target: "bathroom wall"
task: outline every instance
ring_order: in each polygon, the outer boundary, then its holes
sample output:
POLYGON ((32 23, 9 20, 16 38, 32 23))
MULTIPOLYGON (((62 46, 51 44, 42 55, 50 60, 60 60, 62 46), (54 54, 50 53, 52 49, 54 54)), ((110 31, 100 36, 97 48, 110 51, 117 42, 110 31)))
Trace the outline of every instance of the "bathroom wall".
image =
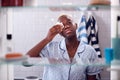
MULTIPOLYGON (((64 14, 63 13, 72 15, 74 19, 77 23, 80 21, 81 15, 84 12, 82 11, 52 11, 47 8, 33 7, 35 8, 28 7, 24 7, 26 8, 14 8, 13 21, 13 33, 14 51, 23 53, 24 55, 30 49, 47 35, 47 31, 48 31, 50 27, 56 23, 56 20, 60 14, 64 14)), ((110 9, 100 9, 92 11, 93 14, 96 19, 98 25, 99 31, 99 43, 101 51, 103 55, 104 56, 103 52, 105 47, 110 47, 111 39, 111 22, 110 9)), ((42 78, 43 68, 43 66, 42 66, 25 67, 20 65, 15 65, 14 68, 14 77, 17 78, 24 78, 27 76, 29 76, 34 75, 40 77, 38 78, 42 78)), ((102 72, 102 76, 103 80, 108 80, 110 79, 109 72, 106 71, 106 69, 102 72)), ((77 3, 84 4, 88 4, 88 2, 86 2, 90 0, 85 0, 78 2, 78 0, 77 0, 72 3, 74 4, 79 4, 77 3)), ((58 3, 59 5, 63 4, 62 1, 62 0, 59 2, 55 0, 54 0, 57 6, 58 3)), ((62 39, 60 35, 59 35, 53 40, 60 40, 62 39)), ((46 1, 48 2, 47 3, 46 5, 51 5, 54 3, 46 1)), ((40 4, 44 4, 44 1, 42 1, 38 3, 40 4)), ((36 58, 35 59, 31 59, 35 61, 40 61, 36 58)), ((69 2, 69 0, 64 1, 67 2, 69 2)), ((71 4, 70 2, 69 4, 71 4)), ((90 12, 89 10, 88 12, 90 12)), ((86 12, 87 14, 87 11, 86 12)))
MULTIPOLYGON (((24 54, 31 48, 46 36, 47 34, 48 29, 54 24, 56 23, 56 20, 59 15, 63 13, 72 15, 75 19, 76 22, 79 22, 81 15, 82 12, 78 11, 61 11, 53 12, 47 9, 42 9, 44 10, 37 8, 25 8, 23 9, 14 9, 14 19, 13 17, 14 23, 13 37, 14 43, 14 50, 17 52, 22 52, 24 54)), ((101 52, 102 52, 102 54, 105 47, 110 47, 110 26, 110 10, 100 10, 96 11, 93 11, 93 13, 95 17, 98 24, 99 30, 99 37, 101 52)), ((44 68, 42 67, 38 67, 36 66, 28 68, 21 66, 17 67, 16 65, 15 67, 15 77, 24 77, 28 74, 29 75, 38 75, 42 74, 39 72, 44 68)), ((61 38, 62 37, 58 35, 54 40, 60 40, 61 38)))
MULTIPOLYGON (((13 34, 14 32, 13 37, 15 46, 18 46, 13 48, 16 50, 16 51, 24 53, 24 54, 37 43, 47 35, 47 31, 48 31, 50 27, 56 23, 56 18, 57 20, 58 16, 65 13, 66 14, 72 15, 77 24, 80 21, 81 17, 81 13, 82 15, 83 11, 54 11, 54 12, 49 10, 45 8, 43 10, 38 8, 21 8, 19 9, 14 9, 14 14, 13 23, 14 27, 13 34)), ((110 21, 110 10, 95 10, 97 11, 92 11, 92 12, 93 14, 96 19, 98 25, 99 31, 99 37, 100 47, 103 54, 103 52, 104 47, 110 47, 110 26, 111 28, 110 21), (105 34, 107 35, 104 35, 105 34)), ((62 37, 58 35, 55 39, 56 40, 60 40, 61 38, 59 37, 62 37)), ((86 13, 89 12, 87 13, 91 12, 91 11, 86 11, 86 13)))
POLYGON ((6 41, 6 26, 5 28, 6 24, 6 17, 7 13, 6 15, 6 10, 2 9, 0 9, 0 49, 1 55, 6 53, 3 53, 7 50, 5 49, 6 47, 5 43, 6 41))

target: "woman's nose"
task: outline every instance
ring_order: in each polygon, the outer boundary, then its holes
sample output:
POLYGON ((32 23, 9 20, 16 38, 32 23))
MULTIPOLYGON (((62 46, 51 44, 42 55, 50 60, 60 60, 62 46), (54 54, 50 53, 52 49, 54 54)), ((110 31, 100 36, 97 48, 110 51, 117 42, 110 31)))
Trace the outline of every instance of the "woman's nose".
POLYGON ((71 27, 69 25, 65 25, 64 28, 66 28, 71 27))

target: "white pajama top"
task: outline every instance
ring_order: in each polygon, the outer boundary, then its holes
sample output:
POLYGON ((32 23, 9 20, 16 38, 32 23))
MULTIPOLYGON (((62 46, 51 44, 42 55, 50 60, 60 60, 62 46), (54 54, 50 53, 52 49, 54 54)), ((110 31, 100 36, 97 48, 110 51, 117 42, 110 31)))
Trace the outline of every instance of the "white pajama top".
POLYGON ((50 63, 49 65, 45 65, 43 76, 43 79, 41 80, 86 80, 86 75, 95 75, 99 73, 100 73, 100 67, 93 64, 97 61, 98 57, 95 50, 89 45, 84 44, 80 43, 75 54, 75 55, 71 62, 66 48, 65 40, 64 40, 60 42, 51 42, 43 48, 43 49, 40 54, 41 57, 46 57, 50 59, 50 63), (94 65, 89 65, 92 64, 94 65))

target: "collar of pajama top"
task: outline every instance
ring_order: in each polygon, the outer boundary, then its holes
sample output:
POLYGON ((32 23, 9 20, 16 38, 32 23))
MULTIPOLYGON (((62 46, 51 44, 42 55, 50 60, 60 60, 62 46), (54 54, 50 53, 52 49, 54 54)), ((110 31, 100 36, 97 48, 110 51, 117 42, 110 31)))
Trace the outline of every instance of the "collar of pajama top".
MULTIPOLYGON (((63 58, 69 60, 70 60, 69 57, 66 46, 65 41, 64 39, 62 42, 61 40, 61 43, 59 45, 60 49, 63 51, 62 54, 63 58)), ((84 52, 85 48, 85 44, 84 46, 80 41, 80 43, 78 47, 74 57, 73 60, 77 58, 80 58, 80 54, 84 52)))

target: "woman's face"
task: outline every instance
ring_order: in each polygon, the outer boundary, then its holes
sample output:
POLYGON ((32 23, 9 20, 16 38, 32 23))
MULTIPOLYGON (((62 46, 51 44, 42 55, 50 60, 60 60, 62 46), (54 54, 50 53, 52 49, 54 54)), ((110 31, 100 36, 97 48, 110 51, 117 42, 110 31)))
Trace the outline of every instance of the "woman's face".
POLYGON ((68 38, 75 36, 76 36, 76 27, 78 27, 74 24, 73 23, 73 22, 70 18, 66 16, 63 16, 59 18, 59 20, 64 26, 64 27, 61 33, 60 33, 63 37, 68 38))

